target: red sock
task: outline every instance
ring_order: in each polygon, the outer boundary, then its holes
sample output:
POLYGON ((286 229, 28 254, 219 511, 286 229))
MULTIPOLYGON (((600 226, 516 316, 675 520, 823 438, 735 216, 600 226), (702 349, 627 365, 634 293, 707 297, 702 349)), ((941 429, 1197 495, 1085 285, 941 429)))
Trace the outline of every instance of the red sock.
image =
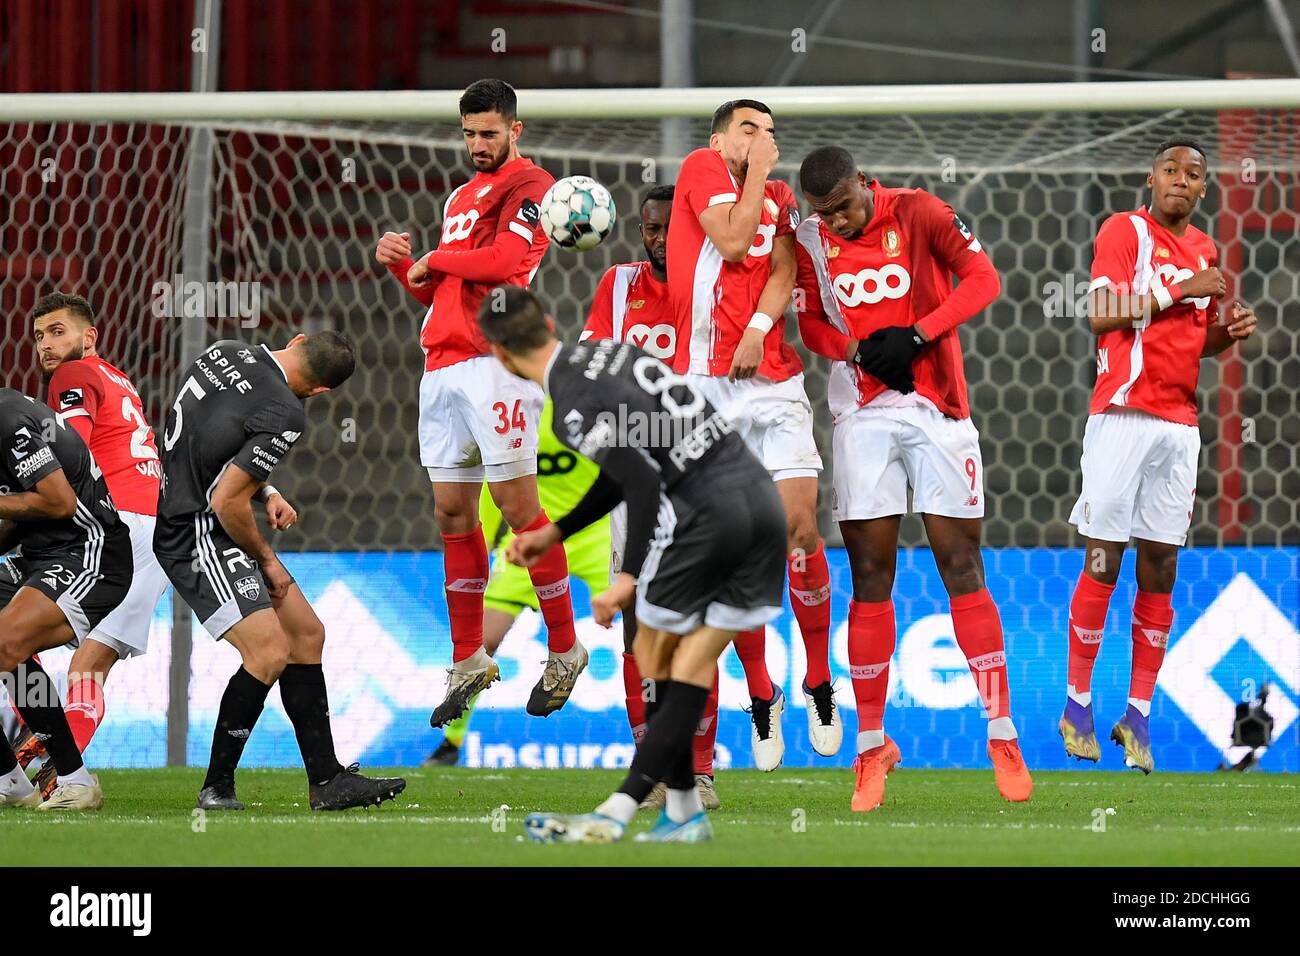
MULTIPOLYGON (((576 637, 570 593, 567 557, 563 544, 556 544, 529 571, 547 629, 548 650, 555 653, 564 653, 573 648, 576 637)), ((543 510, 523 531, 533 531, 551 523, 543 510)))
POLYGON ((771 700, 775 692, 766 667, 765 656, 766 627, 761 627, 756 629, 739 633, 732 642, 743 667, 750 697, 756 697, 765 700, 771 700))
POLYGON ((645 702, 642 696, 643 689, 640 674, 633 654, 624 651, 622 672, 625 688, 626 709, 634 744, 639 744, 646 731, 646 723, 645 702))
POLYGON ((91 677, 85 675, 71 684, 68 691, 65 712, 67 721, 79 750, 84 753, 105 714, 105 697, 103 688, 98 681, 91 677))
POLYGON ((892 599, 880 602, 849 602, 848 649, 849 671, 857 705, 858 733, 882 730, 885 705, 888 688, 889 666, 896 640, 895 610, 892 599))
POLYGON ((1099 651, 1110 599, 1116 586, 1102 583, 1081 572, 1070 604, 1068 639, 1068 691, 1079 693, 1090 693, 1091 677, 1099 651))
POLYGON ((471 532, 463 534, 444 534, 445 597, 447 601, 453 645, 453 662, 458 662, 471 656, 483 646, 483 620, 484 596, 489 570, 488 553, 480 524, 471 532))
POLYGON ((1133 657, 1129 697, 1148 702, 1152 698, 1159 670, 1163 660, 1174 616, 1171 595, 1146 592, 1139 590, 1134 601, 1132 624, 1133 657))
POLYGON ((966 656, 989 720, 1009 717, 1009 692, 1006 659, 1002 629, 997 609, 987 589, 983 588, 978 591, 950 599, 950 609, 957 643, 966 656))
POLYGON ((814 553, 789 557, 789 590, 791 605, 806 649, 807 666, 805 682, 810 689, 830 681, 829 655, 830 607, 830 576, 823 545, 820 539, 814 553))
POLYGON ((714 681, 703 713, 693 739, 693 763, 695 774, 713 775, 713 760, 717 729, 717 719, 719 688, 719 679, 716 672, 714 681))

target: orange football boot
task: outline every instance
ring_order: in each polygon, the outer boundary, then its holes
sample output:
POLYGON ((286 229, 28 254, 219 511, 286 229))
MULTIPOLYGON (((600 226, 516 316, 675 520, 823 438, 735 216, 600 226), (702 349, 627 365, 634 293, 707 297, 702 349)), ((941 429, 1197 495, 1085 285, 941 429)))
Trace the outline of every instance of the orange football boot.
POLYGON ((883 801, 886 776, 901 760, 901 754, 895 742, 886 735, 884 745, 864 752, 858 755, 853 766, 856 777, 855 788, 851 803, 851 810, 857 812, 864 812, 876 809, 883 801))
POLYGON ((994 767, 996 784, 999 791, 1006 800, 1014 802, 1028 801, 1032 795, 1033 784, 1016 739, 1009 740, 989 740, 988 745, 988 753, 994 767))

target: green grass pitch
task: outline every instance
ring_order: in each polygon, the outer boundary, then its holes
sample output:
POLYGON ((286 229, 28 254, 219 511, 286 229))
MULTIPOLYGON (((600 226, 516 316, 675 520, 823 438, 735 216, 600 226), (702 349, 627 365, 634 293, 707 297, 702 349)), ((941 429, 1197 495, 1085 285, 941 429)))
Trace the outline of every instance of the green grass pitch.
MULTIPOLYGON (((622 777, 616 770, 482 770, 458 768, 407 770, 408 788, 397 800, 375 809, 316 815, 307 810, 305 777, 295 770, 240 770, 239 793, 250 809, 242 814, 207 814, 205 830, 191 814, 203 771, 192 769, 102 771, 107 806, 98 813, 58 815, 13 808, 0 808, 0 844, 8 861, 45 865, 766 865, 1279 865, 1300 859, 1300 777, 1293 775, 1166 774, 1041 772, 1035 776, 1035 794, 1030 804, 1008 805, 995 791, 991 771, 900 769, 890 777, 885 806, 868 815, 849 812, 853 775, 848 770, 786 769, 770 774, 741 770, 719 772, 717 786, 724 808, 713 815, 716 837, 711 844, 688 846, 542 846, 523 837, 522 818, 535 809, 581 812, 592 808, 622 777)), ((649 827, 653 815, 643 810, 630 832, 649 827)))

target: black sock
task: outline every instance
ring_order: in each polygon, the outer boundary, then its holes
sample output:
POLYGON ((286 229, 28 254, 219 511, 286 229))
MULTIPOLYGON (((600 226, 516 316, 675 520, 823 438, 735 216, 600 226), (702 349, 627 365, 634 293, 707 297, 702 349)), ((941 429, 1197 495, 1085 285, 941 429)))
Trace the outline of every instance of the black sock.
POLYGON ((279 678, 282 701, 286 712, 293 726, 310 783, 326 783, 342 769, 336 757, 329 717, 327 691, 321 664, 303 664, 289 663, 279 678))
POLYGON ((233 786, 234 775, 246 743, 262 711, 270 687, 254 677, 242 667, 230 679, 222 698, 215 727, 208 771, 203 786, 233 786))
POLYGON ((34 657, 16 668, 19 713, 28 727, 42 743, 60 777, 74 773, 83 766, 83 760, 68 723, 55 685, 34 657))
POLYGON ((12 772, 18 765, 17 758, 5 734, 0 730, 0 776, 4 776, 12 772))
POLYGON ((659 684, 660 706, 653 722, 648 722, 647 731, 636 751, 629 773, 619 791, 628 794, 640 804, 658 781, 673 782, 668 780, 673 771, 681 767, 681 756, 685 755, 689 767, 694 732, 707 703, 709 689, 674 681, 664 681, 659 684))
POLYGON ((645 705, 645 718, 647 727, 652 719, 661 707, 668 685, 668 681, 643 678, 642 683, 643 688, 642 692, 645 705))

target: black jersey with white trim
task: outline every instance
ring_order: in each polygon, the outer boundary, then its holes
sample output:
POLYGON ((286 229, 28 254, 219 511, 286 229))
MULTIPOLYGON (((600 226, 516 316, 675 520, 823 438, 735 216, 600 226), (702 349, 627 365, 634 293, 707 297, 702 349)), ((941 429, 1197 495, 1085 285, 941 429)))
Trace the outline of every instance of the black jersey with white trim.
POLYGON ((557 347, 548 368, 544 385, 554 404, 553 431, 561 441, 599 465, 602 474, 582 502, 557 523, 566 537, 609 511, 622 499, 628 504, 628 537, 621 569, 636 576, 648 549, 663 494, 708 494, 708 486, 699 478, 752 472, 765 480, 767 475, 728 422, 686 378, 646 351, 625 342, 603 339, 557 347))
POLYGON ((266 481, 306 428, 306 419, 302 401, 293 393, 277 360, 265 346, 254 347, 235 340, 223 340, 209 347, 188 368, 162 434, 162 479, 154 550, 166 554, 188 553, 196 514, 211 512, 210 495, 227 466, 233 463, 257 480, 266 481), (171 541, 180 552, 168 548, 171 541))
POLYGON ((86 445, 74 429, 66 425, 57 413, 44 404, 10 388, 0 388, 0 496, 32 491, 41 480, 61 468, 78 501, 76 513, 69 519, 17 521, 19 547, 24 557, 34 559, 55 556, 70 549, 83 547, 91 539, 100 541, 115 528, 123 527, 105 481, 86 445))

